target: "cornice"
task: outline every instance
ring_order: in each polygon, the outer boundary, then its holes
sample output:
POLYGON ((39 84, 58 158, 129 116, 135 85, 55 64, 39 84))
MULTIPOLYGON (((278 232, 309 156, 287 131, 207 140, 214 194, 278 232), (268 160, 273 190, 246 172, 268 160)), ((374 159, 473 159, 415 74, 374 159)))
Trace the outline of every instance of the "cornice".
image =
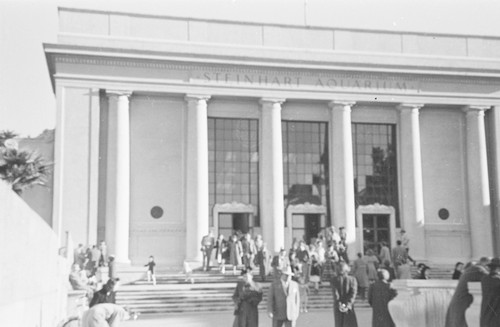
POLYGON ((441 58, 437 56, 412 56, 369 53, 330 51, 314 51, 322 56, 319 60, 305 60, 301 57, 305 53, 287 48, 287 56, 283 57, 284 49, 266 49, 261 51, 274 56, 252 56, 244 53, 245 47, 238 47, 239 54, 231 54, 230 50, 222 54, 213 54, 208 50, 218 46, 205 47, 202 52, 189 52, 193 45, 181 44, 183 50, 175 52, 141 51, 130 49, 119 49, 83 46, 45 44, 45 51, 49 62, 60 63, 99 65, 156 69, 178 69, 209 68, 215 72, 223 72, 229 69, 235 72, 259 73, 263 69, 272 70, 284 75, 292 71, 294 75, 328 77, 331 72, 349 75, 358 74, 371 78, 383 76, 389 80, 413 79, 417 76, 420 81, 446 82, 455 77, 454 83, 468 84, 472 82, 486 85, 491 83, 491 78, 500 78, 500 60, 475 60, 467 58, 460 59, 447 57, 441 58), (481 64, 488 64, 492 68, 478 68, 481 64), (444 66, 449 62, 458 63, 453 67, 444 66), (302 54, 294 60, 293 51, 302 54))

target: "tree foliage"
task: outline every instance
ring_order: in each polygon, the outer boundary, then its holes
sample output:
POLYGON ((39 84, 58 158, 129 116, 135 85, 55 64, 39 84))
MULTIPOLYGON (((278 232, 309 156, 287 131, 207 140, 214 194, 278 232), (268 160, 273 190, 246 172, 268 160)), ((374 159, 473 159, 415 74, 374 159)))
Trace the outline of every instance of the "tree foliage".
POLYGON ((51 165, 47 163, 43 157, 34 151, 20 151, 12 140, 18 135, 11 131, 0 131, 0 178, 8 183, 17 194, 21 195, 23 191, 35 185, 39 185, 46 186, 51 169, 51 165))

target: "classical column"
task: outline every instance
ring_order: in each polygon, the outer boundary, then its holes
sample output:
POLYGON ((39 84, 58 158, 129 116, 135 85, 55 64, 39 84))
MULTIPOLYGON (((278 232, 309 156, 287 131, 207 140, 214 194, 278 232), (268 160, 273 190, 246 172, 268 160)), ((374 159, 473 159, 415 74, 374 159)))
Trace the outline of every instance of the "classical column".
POLYGON ((410 255, 415 259, 422 259, 426 258, 425 242, 425 230, 423 194, 422 169, 420 139, 419 110, 424 104, 402 104, 398 106, 400 113, 400 146, 399 144, 401 163, 400 169, 401 175, 401 206, 402 228, 405 229, 410 240, 410 255))
POLYGON ((353 257, 356 251, 355 241, 356 241, 354 185, 353 160, 352 132, 351 123, 351 110, 355 102, 343 101, 334 100, 329 103, 331 110, 330 147, 331 151, 330 160, 331 173, 330 182, 330 193, 333 219, 332 223, 336 228, 344 226, 347 234, 346 243, 347 241, 350 256, 353 257))
POLYGON ((109 249, 109 254, 114 254, 116 263, 130 263, 129 256, 129 236, 130 214, 130 123, 129 100, 131 92, 127 91, 121 91, 107 90, 106 93, 108 97, 109 105, 108 151, 107 176, 106 219, 106 239, 109 249))
POLYGON ((286 247, 284 237, 284 208, 283 175, 282 140, 281 117, 281 105, 285 99, 261 99, 261 116, 260 153, 259 157, 260 171, 260 195, 261 219, 263 238, 268 243, 268 249, 275 252, 279 251, 280 247, 286 247))
POLYGON ((467 179, 469 203, 469 221, 471 233, 472 258, 477 259, 482 256, 492 256, 493 252, 491 215, 488 172, 484 113, 490 107, 482 106, 468 106, 464 108, 466 115, 466 151, 467 173, 467 179))
POLYGON ((207 110, 207 102, 210 97, 206 95, 193 95, 189 94, 184 97, 187 104, 186 153, 186 198, 185 203, 186 225, 186 259, 189 261, 201 262, 202 258, 202 254, 200 250, 202 237, 208 233, 209 229, 209 193, 208 170, 208 133, 207 110))
POLYGON ((494 106, 489 114, 490 132, 491 130, 489 137, 487 138, 490 142, 490 148, 489 156, 492 175, 489 177, 492 184, 491 187, 493 189, 491 202, 492 206, 493 219, 494 253, 495 256, 500 255, 500 106, 494 106))

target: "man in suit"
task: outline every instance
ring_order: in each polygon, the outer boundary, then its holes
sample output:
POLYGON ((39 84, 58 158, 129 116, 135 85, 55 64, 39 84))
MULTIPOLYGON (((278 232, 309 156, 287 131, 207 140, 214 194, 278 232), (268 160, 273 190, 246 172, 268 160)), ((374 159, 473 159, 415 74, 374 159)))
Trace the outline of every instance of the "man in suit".
POLYGON ((215 238, 212 230, 210 230, 208 235, 206 235, 202 238, 201 245, 201 250, 203 254, 203 270, 205 271, 210 270, 210 264, 211 256, 213 249, 215 245, 215 238))
POLYGON ((299 317, 300 303, 299 287, 297 283, 290 279, 294 274, 289 266, 281 271, 281 278, 273 280, 273 281, 269 288, 267 309, 269 317, 273 320, 273 327, 279 327, 283 326, 288 327, 295 327, 297 318, 299 317))
POLYGON ((333 279, 332 286, 333 298, 334 302, 333 307, 334 313, 335 327, 358 327, 356 315, 354 309, 354 301, 356 297, 357 287, 357 282, 355 278, 348 275, 350 269, 349 265, 344 262, 340 262, 340 274, 333 279))

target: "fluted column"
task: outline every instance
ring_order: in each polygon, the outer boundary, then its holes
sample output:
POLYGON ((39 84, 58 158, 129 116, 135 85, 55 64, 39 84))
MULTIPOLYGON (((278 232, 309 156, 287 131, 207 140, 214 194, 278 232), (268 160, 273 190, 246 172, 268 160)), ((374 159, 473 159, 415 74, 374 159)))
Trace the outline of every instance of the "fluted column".
POLYGON ((130 123, 129 100, 131 92, 127 91, 121 91, 107 90, 106 93, 108 97, 109 107, 108 150, 107 185, 106 212, 106 238, 109 248, 109 254, 114 254, 116 263, 130 263, 129 256, 129 236, 130 214, 130 123))
POLYGON ((285 101, 282 99, 261 99, 261 121, 260 154, 259 158, 260 170, 260 193, 261 221, 263 237, 271 251, 277 252, 280 248, 285 246, 284 235, 284 213, 283 170, 282 141, 281 114, 281 104, 285 101))
POLYGON ((481 106, 468 106, 464 108, 466 115, 466 149, 467 171, 467 179, 469 202, 469 219, 471 234, 472 257, 476 259, 482 256, 492 256, 493 252, 491 215, 488 172, 485 128, 484 117, 485 110, 489 109, 489 107, 481 106))
POLYGON ((425 226, 424 211, 423 192, 422 169, 420 138, 419 115, 419 111, 423 104, 400 104, 398 108, 400 112, 400 148, 401 165, 400 169, 401 175, 401 214, 403 221, 401 227, 405 229, 410 240, 410 255, 416 260, 426 258, 425 241, 425 226))
POLYGON ((186 198, 185 202, 186 226, 186 258, 190 261, 201 261, 201 252, 200 250, 202 237, 208 233, 209 227, 209 193, 208 170, 208 143, 207 102, 211 96, 203 95, 193 95, 189 94, 184 97, 187 104, 186 153, 186 198))
POLYGON ((331 161, 332 172, 330 180, 332 213, 333 213, 333 219, 332 223, 336 228, 344 226, 347 234, 346 243, 347 241, 350 256, 352 257, 356 250, 355 243, 356 239, 355 220, 354 180, 353 165, 353 152, 352 139, 351 116, 351 110, 355 102, 341 101, 336 100, 329 103, 331 110, 330 144, 331 154, 331 161))

